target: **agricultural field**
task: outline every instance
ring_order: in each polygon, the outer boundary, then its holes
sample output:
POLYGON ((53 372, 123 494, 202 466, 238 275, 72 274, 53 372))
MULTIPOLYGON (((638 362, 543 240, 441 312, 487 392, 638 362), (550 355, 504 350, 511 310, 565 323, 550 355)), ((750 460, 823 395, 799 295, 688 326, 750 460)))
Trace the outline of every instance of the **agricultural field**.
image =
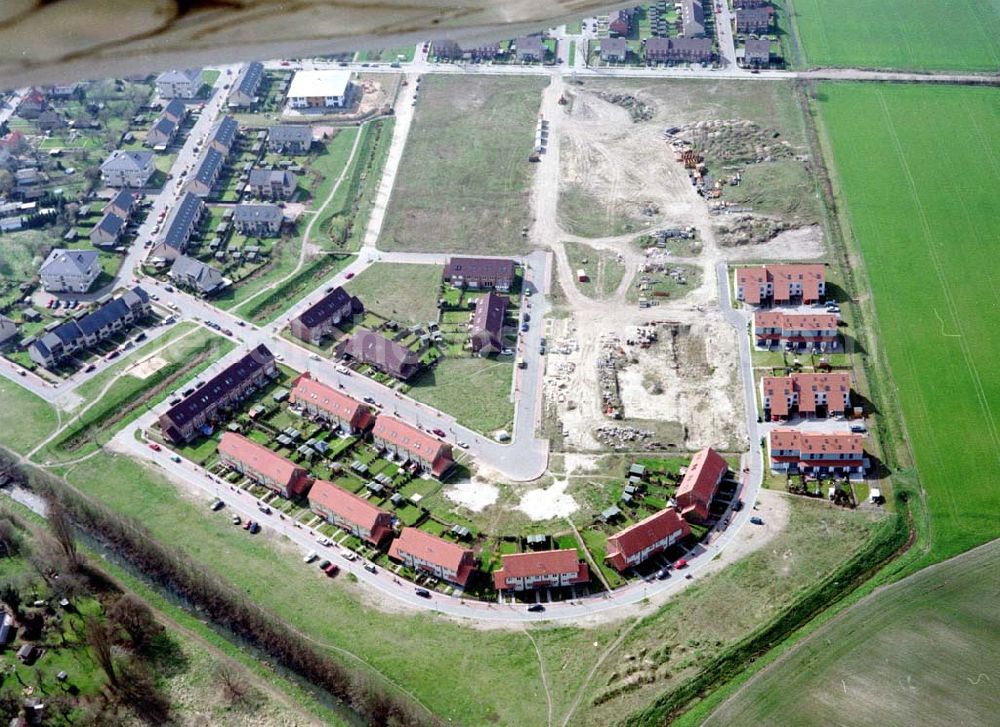
POLYGON ((525 251, 520 229, 529 223, 528 194, 533 166, 528 161, 544 82, 543 78, 479 76, 460 77, 430 76, 423 81, 410 135, 401 161, 379 245, 384 250, 437 251, 500 254, 513 254, 525 251))
POLYGON ((996 214, 996 199, 1000 186, 1000 162, 994 140, 1000 136, 996 90, 983 88, 822 84, 816 104, 828 138, 839 191, 847 210, 847 223, 863 255, 876 310, 880 344, 884 349, 929 513, 932 559, 945 558, 1000 535, 1000 482, 995 475, 1000 449, 1000 337, 996 337, 996 274, 995 241, 1000 238, 1000 219, 996 214))
POLYGON ((994 542, 931 567, 873 593, 811 635, 797 649, 761 673, 715 711, 703 725, 722 726, 788 724, 793 714, 795 724, 922 724, 947 722, 953 724, 987 724, 993 722, 1000 707, 1000 697, 993 686, 1000 657, 1000 643, 997 639, 996 585, 1000 578, 1000 544, 994 542))
POLYGON ((441 290, 443 266, 401 263, 375 263, 344 285, 345 289, 359 297, 367 309, 405 325, 425 324, 429 321, 436 321, 438 316, 438 301, 441 290))
POLYGON ((943 4, 934 0, 871 3, 866 0, 845 0, 835 3, 815 0, 781 0, 778 15, 781 31, 796 36, 801 56, 800 66, 840 66, 921 70, 978 71, 996 71, 1000 65, 1000 4, 995 0, 973 0, 969 2, 943 4))

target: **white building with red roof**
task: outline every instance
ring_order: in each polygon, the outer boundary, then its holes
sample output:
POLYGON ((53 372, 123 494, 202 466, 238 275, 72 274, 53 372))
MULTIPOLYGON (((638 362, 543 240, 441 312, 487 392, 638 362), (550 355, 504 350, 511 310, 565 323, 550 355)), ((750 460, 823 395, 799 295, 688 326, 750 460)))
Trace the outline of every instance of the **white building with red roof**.
POLYGON ((392 532, 392 515, 362 498, 339 487, 325 480, 316 480, 308 492, 308 501, 312 510, 329 522, 376 546, 388 535, 392 532))
POLYGON ((825 293, 825 266, 821 264, 771 264, 759 266, 737 267, 734 272, 735 292, 736 299, 752 305, 760 305, 764 303, 787 304, 798 302, 806 304, 820 302, 825 293))
POLYGON ((813 432, 787 428, 775 428, 769 432, 768 447, 772 470, 777 472, 821 474, 839 474, 855 477, 863 476, 865 467, 863 445, 863 435, 854 433, 832 433, 817 431, 813 432))
POLYGON ((761 348, 768 348, 775 344, 785 344, 795 348, 803 348, 810 345, 823 350, 838 348, 838 316, 831 313, 787 313, 777 310, 759 310, 754 313, 753 319, 754 339, 755 345, 761 348))
POLYGON ((655 555, 674 545, 690 534, 690 527, 675 508, 666 508, 622 530, 608 538, 607 543, 606 558, 615 569, 621 572, 638 565, 655 555))
POLYGON ((762 406, 766 417, 774 421, 786 419, 793 411, 804 417, 842 415, 849 411, 851 382, 849 372, 830 372, 828 373, 798 373, 785 377, 763 376, 760 385, 762 406))
POLYGON ((675 496, 677 508, 685 519, 704 522, 709 516, 709 507, 721 481, 729 469, 727 463, 713 448, 704 448, 693 456, 675 496))
POLYGON ((402 563, 412 570, 424 572, 464 587, 475 568, 475 560, 471 550, 411 527, 402 528, 400 536, 393 540, 388 552, 389 557, 402 563))
POLYGON ((224 432, 218 449, 218 453, 223 464, 227 467, 243 474, 258 483, 288 498, 300 496, 311 484, 312 478, 305 469, 282 457, 265 446, 252 441, 237 433, 224 432))
POLYGON ((589 570, 587 564, 580 560, 578 552, 574 549, 564 549, 551 551, 531 552, 503 555, 501 569, 493 573, 494 583, 497 590, 521 590, 575 585, 589 582, 589 570))
POLYGON ((373 425, 375 417, 369 408, 360 402, 312 378, 308 371, 299 375, 294 381, 289 397, 290 403, 300 407, 313 416, 340 427, 347 432, 356 433, 365 431, 373 425))
POLYGON ((435 437, 394 418, 383 415, 378 417, 372 431, 374 443, 379 447, 404 460, 416 462, 425 470, 439 478, 454 465, 452 446, 435 437))

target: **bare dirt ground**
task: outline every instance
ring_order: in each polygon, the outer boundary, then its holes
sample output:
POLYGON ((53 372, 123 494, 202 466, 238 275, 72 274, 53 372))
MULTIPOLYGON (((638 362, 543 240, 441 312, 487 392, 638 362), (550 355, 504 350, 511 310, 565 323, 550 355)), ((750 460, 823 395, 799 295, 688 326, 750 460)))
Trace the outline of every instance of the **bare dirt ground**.
POLYGON ((756 245, 724 249, 725 258, 732 261, 751 260, 781 260, 786 261, 815 259, 824 256, 823 235, 819 224, 788 230, 780 233, 767 242, 756 245))
POLYGON ((155 355, 136 363, 127 373, 136 378, 144 380, 168 364, 168 362, 160 356, 155 355))

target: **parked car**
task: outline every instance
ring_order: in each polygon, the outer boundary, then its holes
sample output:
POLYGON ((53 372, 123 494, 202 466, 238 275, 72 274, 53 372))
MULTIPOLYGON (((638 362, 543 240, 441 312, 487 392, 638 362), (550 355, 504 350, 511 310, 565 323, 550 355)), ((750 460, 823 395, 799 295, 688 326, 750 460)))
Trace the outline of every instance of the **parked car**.
POLYGON ((355 275, 356 274, 352 271, 345 274, 345 279, 352 279, 355 275))
POLYGON ((357 555, 353 552, 348 551, 342 554, 345 560, 349 562, 353 562, 357 559, 357 555))
POLYGON ((520 328, 521 332, 528 332, 529 328, 529 324, 527 323, 523 323, 520 328))
POLYGON ((446 434, 443 430, 439 428, 436 428, 431 431, 435 434, 435 435, 442 438, 446 436, 446 434))
POLYGON ((253 521, 249 518, 243 525, 243 529, 249 531, 250 529, 253 525, 253 521))
POLYGON ((687 567, 688 563, 684 558, 677 560, 674 564, 674 569, 682 569, 687 567))
POLYGON ((240 515, 236 514, 234 514, 231 519, 233 524, 236 525, 240 525, 242 521, 242 519, 240 515))
POLYGON ((85 369, 85 373, 93 372, 96 368, 95 364, 89 364, 85 369))
POLYGON ((268 506, 264 505, 260 505, 259 510, 263 513, 268 515, 272 514, 272 509, 268 506))
POLYGON ((261 531, 261 526, 257 522, 253 522, 249 530, 250 534, 256 534, 261 531))
POLYGON ((328 577, 333 577, 339 570, 339 566, 335 564, 331 563, 330 565, 323 569, 325 573, 328 577))
POLYGON ((742 510, 744 505, 743 501, 739 498, 735 503, 733 507, 734 512, 738 512, 742 510))
POLYGON ((543 604, 537 603, 529 606, 527 610, 530 612, 544 612, 545 608, 543 604))
POLYGON ((309 551, 303 558, 303 562, 307 563, 307 564, 312 562, 318 558, 317 552, 313 551, 309 551))
POLYGON ((325 570, 332 563, 328 560, 323 560, 318 564, 319 569, 325 570))
POLYGON ((415 589, 415 594, 420 597, 428 599, 432 598, 431 597, 431 593, 426 589, 420 588, 415 589))
POLYGON ((659 580, 664 580, 670 576, 669 570, 667 567, 663 567, 657 572, 656 577, 659 580))
POLYGON ((864 433, 867 431, 865 426, 862 424, 855 424, 850 426, 850 431, 853 433, 864 433))
POLYGON ((177 455, 175 454, 170 456, 171 461, 175 463, 181 463, 181 458, 177 455))
POLYGON ((764 524, 763 519, 757 516, 755 516, 750 518, 750 522, 755 525, 762 525, 764 524))
POLYGON ((224 507, 225 503, 220 499, 216 499, 211 506, 211 510, 214 512, 218 511, 224 507))
POLYGON ((364 569, 369 572, 375 575, 378 571, 375 565, 370 563, 366 563, 364 566, 364 569))
POLYGON ((460 448, 467 449, 469 446, 467 442, 460 440, 456 443, 460 448))
POLYGON ((374 397, 370 396, 365 396, 364 398, 363 396, 363 401, 370 404, 374 404, 376 402, 375 401, 374 397))
POLYGON ((350 370, 346 366, 341 364, 336 367, 337 372, 343 375, 350 375, 350 370))
POLYGON ((149 444, 150 449, 157 452, 161 451, 161 446, 158 444, 154 442, 149 444))

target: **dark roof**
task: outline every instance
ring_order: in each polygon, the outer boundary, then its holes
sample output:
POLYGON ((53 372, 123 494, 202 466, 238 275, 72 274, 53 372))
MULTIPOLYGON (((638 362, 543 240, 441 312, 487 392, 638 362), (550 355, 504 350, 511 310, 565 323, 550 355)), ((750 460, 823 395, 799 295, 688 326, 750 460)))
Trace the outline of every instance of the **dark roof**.
POLYGON ((490 291, 478 299, 473 317, 471 330, 474 337, 485 332, 491 345, 498 346, 501 342, 501 336, 504 318, 508 302, 507 297, 490 291))
POLYGON ((363 306, 358 298, 350 295, 343 287, 338 286, 316 303, 305 310, 298 318, 303 325, 311 328, 327 321, 337 312, 349 303, 352 305, 352 311, 359 312, 363 310, 363 306))
POLYGON ((292 124, 284 124, 270 127, 268 132, 270 140, 281 143, 294 142, 311 143, 312 139, 312 129, 310 125, 292 124))
POLYGON ((267 168, 263 169, 258 168, 250 171, 249 182, 252 185, 271 185, 274 181, 278 181, 283 185, 295 182, 295 176, 291 173, 285 170, 267 168))
POLYGON ((275 220, 280 221, 283 215, 281 208, 274 204, 238 204, 234 209, 234 213, 233 218, 235 222, 248 221, 261 221, 270 222, 275 220))
POLYGON ((247 67, 241 77, 236 90, 248 96, 254 95, 260 83, 264 73, 264 66, 258 62, 251 62, 247 67))
POLYGON ((208 148, 193 178, 211 188, 224 162, 224 156, 219 152, 213 148, 208 148))
POLYGON ((155 131, 167 136, 172 136, 177 128, 177 124, 169 118, 165 116, 161 116, 153 126, 151 131, 155 131))
POLYGON ((224 116, 213 128, 210 135, 209 143, 218 142, 228 149, 231 147, 238 131, 238 124, 231 116, 224 116))
POLYGON ((394 376, 401 379, 409 378, 419 365, 419 358, 413 351, 370 330, 358 327, 341 351, 357 360, 375 365, 394 376))
POLYGON ((759 23, 762 22, 770 22, 770 18, 771 12, 769 8, 761 7, 759 8, 749 8, 736 10, 737 20, 744 19, 759 23))
POLYGON ((697 55, 711 53, 712 40, 708 38, 687 38, 683 37, 663 38, 654 37, 644 40, 647 55, 672 54, 679 56, 692 53, 697 55))
POLYGON ((105 207, 105 210, 112 205, 130 212, 133 208, 136 202, 136 198, 134 194, 127 190, 123 189, 114 196, 105 207))
POLYGON ((624 57, 627 53, 627 40, 624 38, 601 37, 600 39, 600 50, 601 56, 610 55, 614 55, 624 57))
POLYGON ((185 255, 181 255, 173 262, 169 276, 175 279, 181 279, 186 283, 193 283, 201 292, 210 293, 223 285, 224 281, 222 274, 217 270, 206 264, 185 255))
POLYGON ((515 264, 513 260, 498 258, 451 257, 445 268, 444 277, 448 279, 457 276, 467 279, 496 278, 508 278, 513 279, 515 264))
POLYGON ((519 56, 525 54, 530 54, 543 59, 545 50, 543 44, 541 36, 537 35, 530 36, 523 36, 516 39, 516 52, 519 56))
POLYGON ((236 385, 243 380, 250 379, 273 362, 273 355, 265 345, 262 344, 209 380, 206 384, 169 409, 165 414, 175 425, 182 426, 206 409, 227 397, 236 385))
POLYGON ((113 235, 117 236, 125 224, 125 221, 120 217, 112 212, 106 212, 97 224, 96 228, 113 235))
POLYGON ((748 39, 745 44, 745 57, 749 57, 770 58, 771 41, 767 39, 748 39))
POLYGON ((80 330, 85 334, 95 333, 106 326, 124 318, 129 314, 133 306, 140 302, 144 304, 148 302, 148 296, 144 290, 137 286, 121 296, 105 303, 92 312, 82 317, 76 322, 80 330))
POLYGON ((682 0, 682 26, 684 35, 688 37, 696 36, 705 34, 703 5, 700 0, 682 0))
POLYGON ((171 115, 180 118, 184 116, 186 112, 186 107, 182 101, 178 99, 172 99, 164 108, 161 114, 161 116, 171 115))
POLYGON ((169 246, 178 249, 182 249, 188 241, 193 222, 200 212, 203 204, 200 198, 190 193, 185 193, 180 202, 174 209, 168 221, 163 242, 169 246))

